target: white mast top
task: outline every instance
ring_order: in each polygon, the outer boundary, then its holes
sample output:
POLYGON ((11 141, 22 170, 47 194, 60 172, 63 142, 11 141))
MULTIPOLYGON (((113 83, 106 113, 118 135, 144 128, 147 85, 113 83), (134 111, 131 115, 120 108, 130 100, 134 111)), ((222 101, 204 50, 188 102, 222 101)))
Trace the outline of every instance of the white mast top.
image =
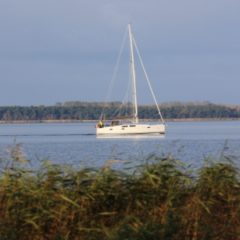
POLYGON ((129 36, 130 46, 130 64, 131 70, 132 86, 133 101, 134 109, 134 122, 136 123, 140 122, 138 120, 138 114, 137 99, 136 82, 135 62, 134 56, 133 43, 133 38, 131 29, 131 25, 129 23, 128 25, 129 36))

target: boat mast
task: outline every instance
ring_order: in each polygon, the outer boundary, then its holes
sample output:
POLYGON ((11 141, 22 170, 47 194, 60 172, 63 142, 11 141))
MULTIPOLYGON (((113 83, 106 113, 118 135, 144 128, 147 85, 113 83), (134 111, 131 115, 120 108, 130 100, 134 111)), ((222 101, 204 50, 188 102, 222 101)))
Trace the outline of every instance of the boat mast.
POLYGON ((129 36, 130 46, 130 66, 131 70, 132 86, 133 103, 134 107, 134 122, 137 123, 138 123, 138 114, 137 99, 136 84, 136 80, 135 63, 134 57, 133 42, 133 38, 131 29, 131 25, 129 23, 128 25, 129 36))

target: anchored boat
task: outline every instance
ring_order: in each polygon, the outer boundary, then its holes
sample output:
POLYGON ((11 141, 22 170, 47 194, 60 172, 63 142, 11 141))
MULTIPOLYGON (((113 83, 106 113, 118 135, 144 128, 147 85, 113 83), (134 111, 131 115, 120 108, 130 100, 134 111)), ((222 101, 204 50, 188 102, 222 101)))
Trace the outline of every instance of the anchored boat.
POLYGON ((114 119, 110 122, 103 119, 102 114, 100 119, 96 127, 96 135, 98 136, 102 135, 107 136, 120 135, 124 135, 155 134, 165 134, 165 123, 163 118, 159 107, 154 93, 146 71, 139 51, 134 37, 132 31, 130 23, 128 26, 128 31, 130 47, 130 73, 132 84, 132 95, 133 115, 132 119, 127 121, 123 119, 114 119), (156 106, 157 111, 159 115, 159 123, 151 124, 141 123, 139 122, 138 111, 136 79, 135 62, 135 58, 134 53, 136 52, 138 57, 146 79, 150 91, 156 106))

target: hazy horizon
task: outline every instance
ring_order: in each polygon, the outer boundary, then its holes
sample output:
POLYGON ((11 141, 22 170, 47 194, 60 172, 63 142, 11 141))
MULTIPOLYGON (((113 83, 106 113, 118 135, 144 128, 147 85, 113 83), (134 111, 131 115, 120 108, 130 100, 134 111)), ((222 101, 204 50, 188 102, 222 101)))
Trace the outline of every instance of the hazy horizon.
MULTIPOLYGON (((74 101, 58 102, 51 104, 26 104, 24 105, 20 104, 4 105, 0 105, 0 107, 38 107, 45 106, 43 107, 60 106, 67 106, 81 104, 100 104, 117 103, 122 104, 121 101, 106 101, 108 102, 100 101, 81 101, 75 100, 77 101, 72 100, 74 101)), ((211 104, 216 105, 220 105, 228 107, 240 107, 240 104, 222 103, 213 102, 207 101, 171 101, 169 102, 158 102, 160 106, 175 105, 179 105, 177 104, 184 105, 206 105, 211 104)), ((146 106, 155 105, 154 103, 140 103, 139 106, 146 106)))
MULTIPOLYGON (((109 1, 85 0, 60 1, 2 0, 0 4, 0 29, 1 33, 0 44, 0 106, 6 106, 19 105, 23 106, 40 105, 53 105, 59 102, 74 101, 100 102, 105 100, 124 32, 128 23, 132 22, 134 34, 142 55, 143 59, 157 98, 158 102, 199 102, 206 101, 223 104, 240 104, 239 90, 240 84, 240 34, 239 30, 240 16, 240 2, 236 0, 193 1, 189 0, 176 1, 152 0, 148 1, 124 0, 109 1)), ((127 63, 123 61, 118 78, 119 82, 113 92, 111 101, 121 101, 124 95, 126 74, 124 70, 127 63)), ((145 93, 145 84, 138 84, 139 104, 150 104, 150 98, 145 93)))

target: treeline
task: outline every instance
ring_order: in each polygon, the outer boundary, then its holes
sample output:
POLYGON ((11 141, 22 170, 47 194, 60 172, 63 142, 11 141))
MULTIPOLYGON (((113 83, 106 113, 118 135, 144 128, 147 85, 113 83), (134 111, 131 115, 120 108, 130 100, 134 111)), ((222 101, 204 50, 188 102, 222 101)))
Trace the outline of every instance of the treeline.
MULTIPOLYGON (((123 105, 119 102, 104 103, 86 102, 68 102, 64 103, 58 103, 53 106, 6 106, 0 107, 0 121, 16 121, 23 120, 21 121, 48 120, 98 120, 102 112, 104 112, 104 118, 110 118, 113 116, 119 117, 130 116, 132 111, 130 104, 123 105)), ((240 106, 232 106, 215 104, 207 102, 205 103, 165 103, 160 106, 162 114, 165 119, 174 119, 197 118, 240 118, 240 106)), ((139 107, 139 117, 142 119, 156 119, 159 117, 155 106, 149 105, 143 105, 139 107)))

